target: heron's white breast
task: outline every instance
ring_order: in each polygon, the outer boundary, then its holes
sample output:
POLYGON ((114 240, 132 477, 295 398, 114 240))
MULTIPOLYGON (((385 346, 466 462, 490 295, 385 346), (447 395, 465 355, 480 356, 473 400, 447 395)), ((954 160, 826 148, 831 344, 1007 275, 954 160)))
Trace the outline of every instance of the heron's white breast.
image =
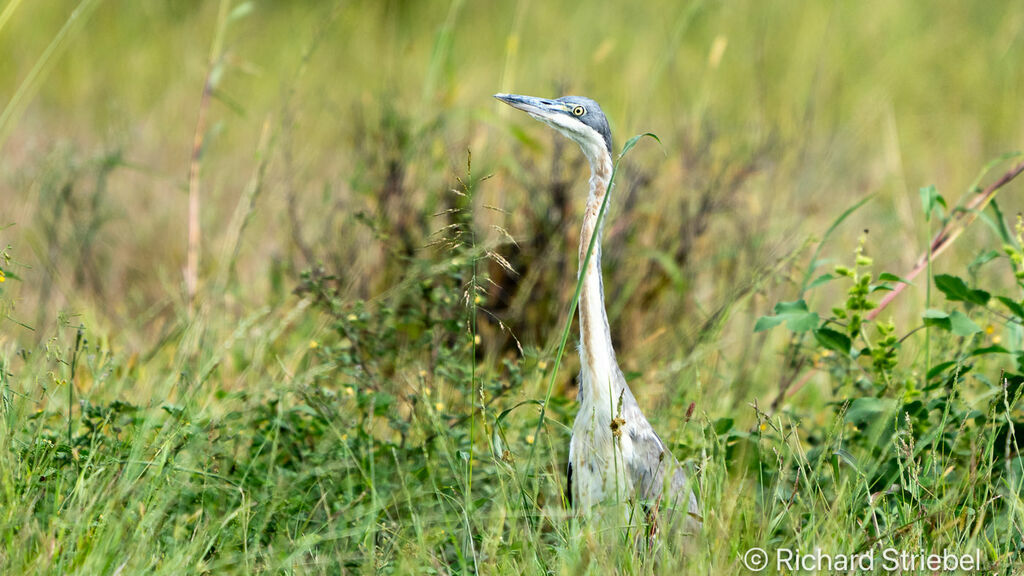
POLYGON ((633 449, 632 440, 628 432, 629 422, 623 425, 618 436, 614 435, 611 426, 615 413, 617 399, 610 401, 611 396, 607 393, 587 393, 597 391, 593 383, 591 370, 585 367, 581 374, 581 388, 584 392, 577 417, 574 422, 570 453, 573 469, 573 498, 578 507, 588 509, 601 502, 625 502, 632 491, 632 480, 626 464, 630 459, 633 449))

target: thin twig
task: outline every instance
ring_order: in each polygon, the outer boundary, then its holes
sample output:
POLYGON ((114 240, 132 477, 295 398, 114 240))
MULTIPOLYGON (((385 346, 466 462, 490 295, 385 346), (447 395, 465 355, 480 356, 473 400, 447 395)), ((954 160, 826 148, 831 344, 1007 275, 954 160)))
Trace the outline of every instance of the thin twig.
POLYGON ((194 136, 192 152, 190 157, 189 178, 188 235, 187 262, 185 272, 185 285, 189 316, 192 316, 194 309, 194 301, 197 290, 198 280, 199 252, 201 238, 200 219, 200 179, 199 175, 202 146, 205 134, 206 114, 212 92, 211 78, 213 66, 205 79, 194 136))
MULTIPOLYGON (((976 195, 964 208, 953 215, 931 241, 930 248, 918 260, 912 271, 906 275, 906 279, 911 281, 927 268, 930 259, 934 259, 953 243, 956 239, 973 221, 995 196, 996 192, 1024 171, 1024 162, 1020 162, 1001 177, 976 195)), ((905 283, 900 283, 883 298, 877 307, 866 315, 866 320, 873 320, 909 285, 905 283)))
MULTIPOLYGON (((931 241, 930 250, 925 252, 918 260, 912 271, 904 277, 910 282, 927 267, 930 260, 936 257, 953 243, 958 236, 966 229, 995 196, 996 192, 1010 182, 1024 171, 1024 160, 1016 165, 997 180, 975 195, 964 208, 953 215, 931 241)), ((782 390, 773 402, 772 406, 773 410, 777 409, 783 399, 791 397, 799 391, 819 369, 813 366, 797 383, 782 390)), ((901 282, 881 300, 878 306, 866 315, 866 320, 871 321, 900 294, 909 284, 901 282)))
POLYGON ((195 131, 189 169, 189 194, 187 262, 184 276, 189 318, 194 315, 194 302, 198 287, 199 252, 201 241, 200 218, 200 164, 206 131, 207 114, 215 83, 220 71, 224 35, 228 19, 229 0, 221 0, 218 12, 217 27, 210 50, 208 70, 204 82, 195 131))

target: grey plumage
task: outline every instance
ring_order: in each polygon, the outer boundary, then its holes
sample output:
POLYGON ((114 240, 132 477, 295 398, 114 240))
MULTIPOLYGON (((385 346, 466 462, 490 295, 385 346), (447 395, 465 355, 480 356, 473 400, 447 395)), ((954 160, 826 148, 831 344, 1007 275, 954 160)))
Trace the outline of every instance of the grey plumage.
POLYGON ((587 111, 579 117, 580 121, 589 126, 599 133, 604 139, 608 153, 613 155, 612 137, 609 124, 606 117, 598 103, 590 98, 578 96, 565 96, 555 100, 572 106, 581 105, 587 111))
POLYGON ((579 303, 581 371, 578 401, 580 408, 573 426, 568 473, 572 506, 587 516, 602 515, 608 504, 631 504, 641 506, 658 530, 697 530, 701 524, 697 500, 683 468, 645 418, 616 361, 605 308, 601 270, 601 243, 597 241, 590 259, 585 258, 593 236, 599 233, 599 209, 610 184, 613 167, 611 133, 606 117, 598 104, 589 98, 568 96, 552 100, 511 94, 496 94, 496 98, 547 124, 579 144, 591 167, 590 187, 581 233, 579 252, 582 286, 579 303))

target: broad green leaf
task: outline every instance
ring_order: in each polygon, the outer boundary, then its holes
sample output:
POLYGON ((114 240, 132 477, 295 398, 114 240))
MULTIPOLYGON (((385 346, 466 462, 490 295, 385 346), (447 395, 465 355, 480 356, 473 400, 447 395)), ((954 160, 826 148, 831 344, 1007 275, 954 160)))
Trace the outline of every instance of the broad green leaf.
POLYGON ((927 310, 924 315, 924 323, 928 326, 935 326, 950 331, 954 334, 961 336, 969 336, 981 332, 981 328, 963 313, 959 311, 954 311, 948 314, 944 312, 936 310, 927 310))
POLYGON ((777 315, 806 312, 809 310, 805 301, 801 299, 793 302, 780 302, 775 305, 774 311, 777 315))
POLYGON ((760 332, 771 329, 780 324, 786 319, 778 316, 763 316, 758 318, 754 327, 754 332, 760 332))
POLYGON ((991 297, 989 293, 982 290, 974 289, 970 289, 964 281, 958 277, 946 274, 941 274, 934 277, 936 287, 951 301, 963 301, 983 306, 986 305, 991 297))
POLYGON ((789 330, 799 333, 805 332, 816 327, 820 321, 818 313, 808 311, 806 303, 803 299, 792 302, 780 302, 774 307, 775 316, 766 316, 759 318, 755 324, 754 331, 759 332, 770 329, 784 322, 789 330))
POLYGON ((835 330, 827 328, 820 328, 813 331, 815 338, 820 345, 831 350, 844 355, 850 355, 851 341, 847 335, 835 330))
POLYGON ((923 321, 926 326, 935 326, 947 330, 951 330, 951 322, 948 313, 939 310, 929 309, 923 315, 923 321))
POLYGON ((732 429, 734 424, 734 419, 730 418, 719 418, 714 422, 713 426, 714 430, 717 435, 722 435, 732 429))
POLYGON ((814 328, 819 324, 820 319, 817 313, 813 312, 798 316, 794 316, 787 320, 786 325, 788 329, 794 332, 799 333, 805 332, 814 328))
POLYGON ((950 313, 949 318, 951 325, 951 331, 955 334, 961 336, 969 336, 981 332, 981 328, 960 311, 956 310, 950 313))

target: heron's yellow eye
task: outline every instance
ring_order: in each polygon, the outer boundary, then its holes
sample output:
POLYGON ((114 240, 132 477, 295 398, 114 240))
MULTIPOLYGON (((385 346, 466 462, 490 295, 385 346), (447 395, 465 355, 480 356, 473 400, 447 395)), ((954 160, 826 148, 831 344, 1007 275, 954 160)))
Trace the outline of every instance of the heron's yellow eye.
POLYGON ((581 106, 577 106, 573 109, 572 113, 576 116, 578 117, 584 115, 586 112, 585 108, 581 106))

